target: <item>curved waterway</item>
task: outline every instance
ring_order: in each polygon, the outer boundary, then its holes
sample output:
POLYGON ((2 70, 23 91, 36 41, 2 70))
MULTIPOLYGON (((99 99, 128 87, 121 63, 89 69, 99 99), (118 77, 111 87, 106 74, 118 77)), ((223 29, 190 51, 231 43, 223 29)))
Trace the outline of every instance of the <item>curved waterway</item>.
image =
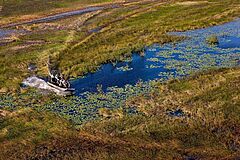
POLYGON ((25 33, 27 32, 23 30, 9 29, 0 29, 0 39, 3 39, 12 36, 10 35, 19 34, 25 33))
MULTIPOLYGON (((4 28, 8 27, 12 27, 20 25, 28 24, 32 24, 43 23, 49 22, 62 19, 65 18, 71 17, 72 16, 79 15, 91 12, 100 10, 105 9, 108 7, 91 7, 87 8, 73 11, 66 12, 53 15, 41 18, 35 19, 30 21, 19 23, 10 24, 5 26, 4 27, 4 28)), ((116 7, 115 5, 114 7, 116 7)))
POLYGON ((26 33, 28 32, 24 30, 12 29, 7 29, 5 28, 15 27, 20 25, 31 24, 44 23, 58 20, 70 17, 87 13, 101 10, 111 8, 115 8, 120 7, 116 4, 114 5, 110 5, 99 7, 90 7, 73 11, 66 12, 53 15, 41 18, 36 19, 29 21, 17 23, 15 23, 3 26, 0 29, 0 39, 3 39, 11 36, 12 35, 17 34, 21 34, 26 33))
POLYGON ((114 8, 119 7, 116 5, 110 5, 107 7, 91 7, 83 9, 72 11, 61 13, 45 17, 37 19, 36 19, 29 21, 19 23, 15 23, 7 25, 2 27, 2 30, 0 27, 0 39, 8 37, 14 34, 20 34, 25 32, 24 30, 10 29, 4 29, 6 28, 13 27, 21 25, 30 24, 44 23, 59 20, 65 18, 71 17, 72 16, 79 15, 91 12, 100 10, 110 8, 108 7, 114 8))
POLYGON ((88 13, 105 9, 114 8, 120 7, 121 6, 117 4, 113 4, 111 5, 102 6, 96 7, 90 7, 73 11, 70 11, 53 15, 28 21, 24 22, 16 23, 9 24, 1 27, 0 30, 0 39, 8 37, 14 34, 20 34, 25 32, 23 30, 11 29, 5 29, 7 28, 14 27, 16 26, 30 24, 45 23, 62 19, 78 15, 82 15, 83 14, 88 13))
POLYGON ((240 19, 232 22, 217 26, 184 32, 180 32, 170 33, 170 34, 189 37, 190 38, 176 44, 156 45, 145 48, 145 56, 143 57, 137 54, 133 54, 132 58, 125 62, 121 62, 114 64, 106 64, 102 65, 101 69, 95 73, 86 75, 87 77, 76 79, 71 82, 73 87, 76 88, 76 94, 79 95, 85 91, 93 92, 97 92, 97 86, 101 85, 104 92, 106 92, 108 87, 114 87, 112 86, 123 87, 128 84, 133 85, 140 81, 147 81, 156 79, 165 80, 171 78, 177 78, 188 75, 194 72, 204 70, 211 68, 230 67, 239 65, 240 57, 240 19), (219 44, 214 46, 207 44, 206 39, 213 35, 218 37, 219 44))

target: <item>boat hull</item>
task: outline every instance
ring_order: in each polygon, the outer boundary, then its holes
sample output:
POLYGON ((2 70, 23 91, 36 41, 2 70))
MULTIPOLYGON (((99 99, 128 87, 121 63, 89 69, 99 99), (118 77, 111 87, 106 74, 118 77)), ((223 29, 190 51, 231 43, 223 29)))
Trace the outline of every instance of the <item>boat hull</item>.
POLYGON ((62 92, 72 92, 76 90, 73 88, 63 88, 53 84, 49 82, 47 82, 48 85, 62 92))

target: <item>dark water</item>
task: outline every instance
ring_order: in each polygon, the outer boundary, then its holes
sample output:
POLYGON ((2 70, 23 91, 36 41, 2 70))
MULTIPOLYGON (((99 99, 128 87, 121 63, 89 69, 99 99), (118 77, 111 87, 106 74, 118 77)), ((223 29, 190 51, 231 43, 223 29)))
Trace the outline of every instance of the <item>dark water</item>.
POLYGON ((218 38, 220 43, 219 44, 218 46, 223 49, 234 48, 238 48, 240 45, 240 37, 228 36, 222 36, 218 38))
POLYGON ((102 86, 103 91, 107 91, 107 88, 115 86, 119 87, 123 87, 127 84, 131 85, 136 84, 139 80, 146 81, 157 79, 167 80, 165 79, 180 77, 188 75, 194 72, 211 68, 228 67, 238 66, 240 61, 240 20, 238 20, 218 26, 184 32, 171 33, 171 34, 190 37, 190 39, 181 42, 177 44, 167 44, 162 46, 156 45, 145 48, 145 56, 143 57, 137 54, 133 54, 131 61, 125 62, 120 62, 115 65, 109 64, 102 65, 101 69, 95 73, 86 75, 86 77, 77 79, 71 82, 73 87, 76 88, 76 96, 86 91, 95 92, 98 85, 102 86), (216 46, 209 46, 206 42, 206 38, 212 35, 217 35, 220 44, 216 46))
POLYGON ((92 74, 88 74, 85 78, 82 78, 75 80, 72 81, 72 85, 76 90, 76 94, 79 94, 86 91, 95 92, 98 84, 102 85, 102 88, 105 92, 108 87, 115 86, 122 87, 126 85, 127 84, 133 84, 137 83, 140 79, 144 81, 153 80, 151 79, 157 78, 158 73, 162 71, 168 72, 169 70, 164 68, 164 64, 159 64, 159 68, 153 69, 146 68, 146 65, 150 65, 155 63, 150 61, 146 59, 155 57, 154 53, 149 53, 144 57, 142 57, 137 54, 133 54, 131 62, 122 62, 115 64, 117 65, 110 64, 106 64, 102 66, 101 70, 97 72, 92 74), (128 66, 128 69, 124 72, 121 67, 125 67, 123 66, 128 66))
POLYGON ((185 114, 182 109, 178 109, 176 110, 170 111, 172 110, 167 111, 167 113, 169 116, 176 117, 181 117, 185 116, 185 114))

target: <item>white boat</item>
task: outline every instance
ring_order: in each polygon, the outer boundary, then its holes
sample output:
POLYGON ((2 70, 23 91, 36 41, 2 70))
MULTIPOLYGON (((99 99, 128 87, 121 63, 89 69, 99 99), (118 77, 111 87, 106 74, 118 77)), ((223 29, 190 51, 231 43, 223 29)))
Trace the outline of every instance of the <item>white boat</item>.
POLYGON ((56 85, 46 81, 45 80, 35 76, 31 76, 33 77, 30 77, 24 80, 23 83, 24 85, 37 88, 40 89, 46 90, 54 92, 59 95, 66 96, 74 94, 74 90, 76 89, 72 88, 69 87, 67 88, 60 87, 56 85))
POLYGON ((66 88, 60 87, 52 83, 48 82, 47 83, 48 85, 60 91, 65 92, 72 92, 76 90, 73 88, 66 88))
POLYGON ((75 89, 70 87, 70 83, 69 82, 66 77, 66 80, 63 75, 62 75, 60 70, 58 69, 57 68, 53 63, 51 66, 50 60, 51 59, 49 59, 47 64, 48 68, 49 75, 47 83, 47 85, 57 92, 59 93, 57 94, 67 95, 72 94, 75 90, 75 89))

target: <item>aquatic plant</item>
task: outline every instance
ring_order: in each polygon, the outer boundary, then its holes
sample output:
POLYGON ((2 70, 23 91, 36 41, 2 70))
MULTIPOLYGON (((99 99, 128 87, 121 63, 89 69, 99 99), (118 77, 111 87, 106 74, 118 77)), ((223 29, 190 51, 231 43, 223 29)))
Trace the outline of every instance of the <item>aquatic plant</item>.
POLYGON ((163 66, 154 65, 150 64, 152 65, 146 65, 146 68, 151 68, 149 69, 156 68, 161 68, 163 66))
POLYGON ((159 62, 159 59, 157 58, 148 58, 147 61, 155 62, 159 62))
POLYGON ((99 92, 93 93, 88 92, 82 93, 80 97, 76 96, 67 97, 67 98, 55 96, 56 95, 49 95, 47 99, 45 95, 42 94, 35 90, 30 90, 25 93, 21 93, 15 96, 9 95, 4 95, 0 96, 0 109, 6 109, 12 111, 24 107, 28 107, 33 108, 39 111, 51 111, 71 121, 76 125, 81 125, 88 121, 95 120, 101 118, 99 115, 99 110, 110 109, 111 111, 111 115, 116 115, 120 116, 120 113, 129 114, 135 114, 138 112, 133 108, 127 108, 124 106, 125 102, 129 97, 146 94, 151 90, 151 83, 144 82, 138 82, 135 86, 127 85, 123 88, 113 87, 109 87, 107 92, 103 93, 100 86, 98 87, 99 92), (123 112, 119 110, 117 110, 122 107, 123 112), (29 101, 30 98, 33 101, 29 101))
POLYGON ((219 42, 217 36, 213 35, 210 36, 206 38, 207 43, 211 45, 215 45, 219 44, 219 42))
POLYGON ((117 67, 116 69, 120 71, 130 71, 134 68, 130 68, 129 65, 124 65, 126 66, 117 67))

